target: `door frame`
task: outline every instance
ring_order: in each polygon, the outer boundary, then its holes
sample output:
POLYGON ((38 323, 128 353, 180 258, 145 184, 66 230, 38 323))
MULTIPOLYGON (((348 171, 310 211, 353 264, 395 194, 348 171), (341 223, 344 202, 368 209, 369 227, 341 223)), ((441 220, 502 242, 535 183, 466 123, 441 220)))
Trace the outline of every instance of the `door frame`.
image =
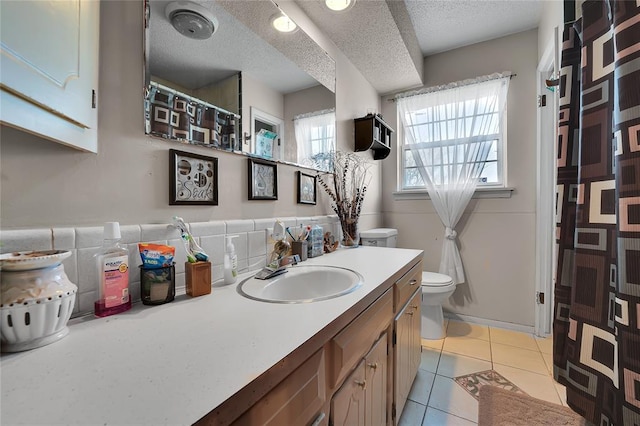
POLYGON ((556 26, 552 40, 548 43, 537 67, 537 92, 538 96, 546 95, 546 107, 537 107, 537 143, 536 156, 537 166, 536 189, 536 268, 535 285, 536 289, 535 300, 535 334, 542 337, 550 335, 552 331, 554 296, 556 247, 555 240, 555 228, 556 178, 557 174, 556 161, 558 106, 557 85, 555 91, 550 91, 546 86, 545 81, 551 75, 557 76, 559 71, 558 48, 559 39, 558 34, 559 30, 556 26), (538 293, 544 294, 544 303, 540 303, 538 293))

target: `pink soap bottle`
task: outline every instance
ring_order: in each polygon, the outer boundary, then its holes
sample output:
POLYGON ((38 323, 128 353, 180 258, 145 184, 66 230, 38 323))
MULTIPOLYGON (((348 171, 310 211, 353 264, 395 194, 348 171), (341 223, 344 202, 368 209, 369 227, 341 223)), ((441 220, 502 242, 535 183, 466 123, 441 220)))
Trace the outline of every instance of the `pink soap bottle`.
POLYGON ((97 266, 99 277, 99 298, 94 305, 94 312, 96 316, 103 317, 127 311, 131 308, 131 300, 129 290, 129 250, 118 243, 121 238, 119 222, 108 222, 104 224, 103 239, 103 245, 101 251, 96 254, 97 266))

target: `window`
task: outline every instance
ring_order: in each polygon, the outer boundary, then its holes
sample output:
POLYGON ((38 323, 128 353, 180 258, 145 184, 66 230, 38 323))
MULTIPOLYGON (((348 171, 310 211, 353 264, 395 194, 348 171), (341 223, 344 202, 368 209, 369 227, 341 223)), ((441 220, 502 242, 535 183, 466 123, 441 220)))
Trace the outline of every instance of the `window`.
POLYGON ((399 116, 402 124, 401 167, 401 182, 400 186, 402 190, 413 190, 426 188, 425 179, 430 179, 434 185, 450 184, 460 180, 460 176, 473 176, 479 186, 504 187, 506 183, 505 163, 506 115, 506 99, 509 77, 456 86, 398 99, 399 116))
POLYGON ((325 170, 330 170, 331 166, 330 162, 331 154, 335 149, 335 109, 321 111, 300 116, 294 118, 294 126, 296 138, 298 158, 298 163, 315 167, 325 170))

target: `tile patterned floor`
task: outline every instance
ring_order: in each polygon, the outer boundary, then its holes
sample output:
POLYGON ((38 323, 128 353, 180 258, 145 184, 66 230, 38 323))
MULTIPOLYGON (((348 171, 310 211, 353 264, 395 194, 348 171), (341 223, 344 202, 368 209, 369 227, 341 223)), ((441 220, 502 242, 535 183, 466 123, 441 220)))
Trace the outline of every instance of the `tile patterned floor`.
POLYGON ((537 338, 530 334, 456 321, 447 321, 446 338, 439 340, 422 340, 423 349, 420 368, 399 422, 400 426, 444 426, 459 425, 464 426, 477 424, 477 412, 478 402, 458 384, 452 378, 463 375, 493 369, 531 396, 558 404, 566 405, 564 387, 556 383, 552 377, 552 338, 537 338))

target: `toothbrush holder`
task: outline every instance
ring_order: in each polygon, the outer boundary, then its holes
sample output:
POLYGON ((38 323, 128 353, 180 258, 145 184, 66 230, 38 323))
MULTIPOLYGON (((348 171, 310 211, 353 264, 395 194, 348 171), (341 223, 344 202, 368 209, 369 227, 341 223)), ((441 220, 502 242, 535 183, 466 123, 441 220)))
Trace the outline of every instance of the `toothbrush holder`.
POLYGON ((186 292, 189 296, 195 297, 210 294, 212 285, 211 264, 210 262, 199 261, 194 263, 185 262, 185 270, 186 292))
POLYGON ((299 255, 300 259, 300 261, 304 261, 307 260, 308 248, 307 244, 309 243, 305 240, 296 240, 291 243, 292 254, 295 255, 299 255))

